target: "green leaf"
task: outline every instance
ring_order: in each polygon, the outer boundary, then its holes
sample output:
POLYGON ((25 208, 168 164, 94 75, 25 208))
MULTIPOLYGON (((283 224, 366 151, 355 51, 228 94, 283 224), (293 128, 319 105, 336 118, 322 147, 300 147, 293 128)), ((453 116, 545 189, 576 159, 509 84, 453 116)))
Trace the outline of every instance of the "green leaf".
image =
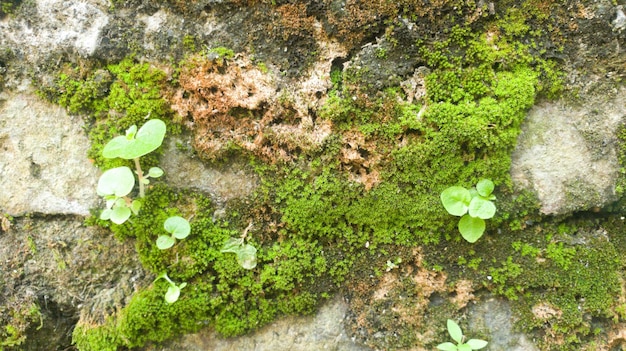
POLYGON ((134 141, 134 139, 129 139, 125 136, 117 136, 108 142, 103 149, 102 153, 105 158, 118 158, 116 157, 126 158, 122 156, 126 151, 129 147, 134 141))
POLYGON ((465 344, 461 344, 457 346, 457 350, 460 351, 472 351, 471 347, 469 345, 465 344))
POLYGON ((483 235, 485 228, 485 222, 482 218, 472 217, 469 215, 464 215, 460 220, 458 224, 458 228, 463 238, 467 241, 471 243, 475 242, 483 235))
POLYGON ((112 208, 110 215, 110 219, 113 223, 117 224, 121 224, 125 222, 130 216, 131 214, 131 209, 125 206, 116 206, 112 208))
POLYGON ((170 248, 175 244, 175 240, 173 237, 165 235, 161 235, 157 238, 156 243, 157 247, 161 250, 164 250, 170 248))
POLYGON ((459 345, 462 341, 463 337, 462 331, 458 324, 449 318, 447 321, 447 328, 449 333, 453 340, 457 342, 459 345))
POLYGON ((149 169, 148 176, 152 178, 156 178, 161 177, 164 173, 164 172, 161 168, 157 167, 153 167, 149 169))
POLYGON ((126 138, 130 140, 135 138, 135 136, 137 132, 137 127, 136 125, 132 125, 131 127, 126 130, 126 138))
POLYGON ((132 212, 136 215, 138 215, 139 212, 142 204, 141 201, 137 200, 133 200, 130 207, 132 212))
POLYGON ((106 158, 113 158, 134 159, 145 155, 155 150, 162 144, 166 131, 166 126, 164 122, 158 119, 152 119, 145 123, 130 140, 127 136, 119 136, 114 138, 106 144, 103 150, 103 156, 106 158))
POLYGON ((477 190, 480 195, 487 198, 490 196, 493 191, 495 186, 493 182, 491 180, 487 179, 482 179, 477 183, 476 188, 477 190))
POLYGON ((135 179, 131 169, 125 166, 124 166, 106 170, 100 177, 97 186, 97 193, 101 196, 114 195, 117 197, 122 197, 128 195, 132 190, 135 184, 135 179))
POLYGON ((457 351, 457 346, 454 344, 449 342, 445 342, 436 346, 437 348, 438 349, 444 351, 457 351))
POLYGON ((478 350, 483 348, 487 346, 488 342, 483 340, 477 339, 471 339, 467 341, 466 344, 470 346, 472 350, 478 350))
POLYGON ((171 304, 177 301, 180 295, 180 289, 179 287, 174 285, 170 285, 165 295, 165 301, 169 304, 171 304))
POLYGON ((112 210, 108 208, 104 210, 101 213, 99 218, 102 220, 109 220, 111 218, 111 214, 112 210))
POLYGON ((244 239, 242 238, 234 238, 230 237, 224 244, 220 252, 225 253, 238 253, 240 250, 240 248, 243 244, 244 239))
POLYGON ((456 216, 462 216, 467 212, 469 204, 472 198, 469 191, 465 188, 458 186, 454 186, 446 189, 442 192, 440 196, 442 203, 449 214, 456 216))
POLYGON ((256 251, 257 251, 255 247, 249 244, 244 244, 246 245, 241 246, 237 254, 237 260, 240 265, 245 269, 249 270, 255 268, 257 263, 256 251))
POLYGON ((496 206, 493 202, 486 199, 481 196, 473 198, 470 203, 469 208, 469 215, 473 217, 477 217, 483 219, 488 219, 492 218, 495 214, 496 210, 496 206))
POLYGON ((173 216, 166 219, 164 223, 164 227, 167 232, 171 233, 174 237, 178 239, 182 239, 186 238, 189 234, 191 229, 189 222, 185 218, 178 216, 173 216))

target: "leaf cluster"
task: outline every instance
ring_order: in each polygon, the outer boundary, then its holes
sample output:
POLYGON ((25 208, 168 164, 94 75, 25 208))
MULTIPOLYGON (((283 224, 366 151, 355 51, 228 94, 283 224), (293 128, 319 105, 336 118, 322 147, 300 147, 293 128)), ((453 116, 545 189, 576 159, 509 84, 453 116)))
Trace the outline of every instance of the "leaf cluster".
POLYGON ((475 242, 483 235, 486 226, 485 219, 490 219, 495 215, 496 207, 492 200, 497 199, 492 193, 494 189, 494 184, 491 180, 483 179, 477 183, 476 187, 469 190, 463 187, 457 186, 453 186, 446 189, 441 193, 440 197, 444 207, 449 214, 462 217, 457 225, 460 232, 464 239, 471 243, 475 242))

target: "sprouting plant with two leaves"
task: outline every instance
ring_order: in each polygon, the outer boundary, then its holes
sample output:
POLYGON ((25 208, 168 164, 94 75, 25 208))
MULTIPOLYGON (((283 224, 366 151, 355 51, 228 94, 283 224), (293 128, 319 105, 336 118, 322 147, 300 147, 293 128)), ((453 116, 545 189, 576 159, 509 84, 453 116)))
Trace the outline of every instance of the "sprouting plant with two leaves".
POLYGON ((448 332, 451 337, 456 343, 446 342, 437 345, 437 350, 448 351, 467 351, 478 350, 483 348, 487 346, 488 342, 483 340, 477 339, 470 339, 466 341, 461 329, 457 323, 452 320, 448 319, 447 322, 447 326, 448 332))
POLYGON ((493 202, 496 198, 492 193, 495 187, 493 182, 488 179, 482 179, 477 184, 475 188, 469 189, 459 186, 453 186, 446 189, 442 192, 440 197, 443 205, 447 212, 452 215, 461 217, 458 224, 458 228, 463 238, 471 243, 476 242, 483 234, 486 227, 485 220, 494 217, 497 208, 493 202))

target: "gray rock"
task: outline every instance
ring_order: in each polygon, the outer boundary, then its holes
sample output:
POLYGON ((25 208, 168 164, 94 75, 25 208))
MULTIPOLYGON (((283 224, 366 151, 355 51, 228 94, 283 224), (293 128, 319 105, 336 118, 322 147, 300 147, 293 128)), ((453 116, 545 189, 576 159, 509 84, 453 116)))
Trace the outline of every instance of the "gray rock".
MULTIPOLYGON (((252 334, 236 338, 226 339, 220 339, 214 332, 206 331, 195 334, 186 335, 165 347, 157 347, 162 351, 202 351, 206 350, 219 351, 270 351, 279 350, 302 351, 318 350, 341 351, 367 351, 371 349, 354 343, 346 334, 343 321, 347 310, 347 305, 339 298, 335 298, 320 309, 317 315, 304 317, 288 317, 273 323, 252 334)), ((146 350, 155 350, 158 348, 150 348, 146 350)))
POLYGON ((545 102, 533 107, 522 127, 522 132, 518 139, 518 145, 512 156, 511 176, 517 186, 535 191, 541 203, 541 211, 546 214, 557 214, 603 207, 616 200, 615 185, 619 172, 616 132, 626 113, 626 90, 622 90, 609 99, 598 94, 587 99, 584 105, 579 105, 563 100, 552 102, 545 102))
POLYGON ((75 52, 82 56, 89 56, 94 52, 99 44, 101 31, 108 21, 108 17, 105 12, 109 5, 107 0, 75 1, 53 0, 38 0, 38 1, 22 5, 22 11, 27 11, 28 16, 24 16, 17 20, 0 21, 0 30, 3 34, 0 38, 0 45, 5 45, 20 50, 27 61, 35 62, 43 57, 47 57, 50 51, 66 50, 70 52, 75 52))
POLYGON ((95 191, 98 174, 97 169, 87 160, 86 155, 89 142, 82 128, 81 118, 69 116, 63 108, 44 101, 28 90, 11 94, 3 93, 0 97, 0 190, 0 210, 14 216, 35 212, 46 214, 68 214, 89 215, 89 209, 96 206, 98 199, 95 191))
POLYGON ((192 188, 209 194, 219 206, 223 206, 227 201, 237 198, 244 198, 252 194, 258 183, 257 177, 242 164, 233 163, 223 167, 210 167, 193 154, 188 137, 182 136, 170 139, 165 148, 165 152, 160 165, 166 174, 168 185, 179 188, 192 188))
MULTIPOLYGON (((499 299, 491 298, 479 302, 471 307, 469 314, 470 325, 473 330, 486 330, 489 335, 489 343, 485 351, 494 350, 523 351, 538 351, 538 348, 523 334, 513 332, 513 319, 510 305, 505 301, 499 299)), ((472 337, 471 331, 466 336, 472 337)))

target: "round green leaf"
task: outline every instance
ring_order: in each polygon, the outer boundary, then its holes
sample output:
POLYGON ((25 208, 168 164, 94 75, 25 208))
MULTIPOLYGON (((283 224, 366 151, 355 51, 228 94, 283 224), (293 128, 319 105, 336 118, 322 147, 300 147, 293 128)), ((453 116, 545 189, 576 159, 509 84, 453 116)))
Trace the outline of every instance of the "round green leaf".
POLYGON ((133 200, 131 204, 131 208, 132 212, 136 215, 138 215, 140 209, 142 204, 141 201, 137 200, 133 200))
POLYGON ((243 244, 243 238, 234 238, 230 237, 224 244, 220 251, 220 252, 225 253, 236 253, 240 251, 240 248, 243 244))
POLYGON ((483 340, 477 339, 471 339, 467 341, 466 344, 470 346, 472 350, 478 350, 483 348, 487 346, 488 342, 483 340))
POLYGON ((483 235, 485 228, 485 222, 482 218, 472 217, 469 215, 464 215, 460 220, 458 224, 458 228, 463 238, 467 241, 471 243, 475 242, 483 235))
POLYGON ((483 219, 489 219, 494 216, 496 211, 496 207, 494 203, 480 196, 473 198, 470 203, 469 208, 469 215, 473 217, 477 217, 483 219))
POLYGON ((457 346, 457 350, 460 351, 472 351, 471 347, 469 345, 465 344, 461 344, 457 346))
POLYGON ((167 232, 171 233, 174 237, 178 239, 182 239, 186 238, 189 234, 191 229, 189 222, 185 218, 178 216, 173 216, 168 218, 164 223, 164 227, 167 232))
POLYGON ((107 158, 113 158, 117 157, 125 159, 134 159, 145 155, 155 150, 162 144, 166 131, 166 126, 164 122, 158 119, 152 119, 145 123, 137 132, 134 139, 130 139, 126 136, 117 136, 106 144, 103 150, 103 156, 107 158))
POLYGON ((237 253, 237 260, 240 265, 245 269, 252 269, 256 267, 257 262, 256 251, 257 251, 255 247, 249 244, 244 244, 237 253))
POLYGON ((477 190, 480 195, 487 198, 490 196, 493 191, 495 186, 493 182, 491 180, 487 179, 482 179, 477 183, 476 188, 477 190))
POLYGON ((130 168, 123 166, 105 171, 100 177, 97 186, 97 192, 99 196, 114 195, 117 197, 122 197, 128 195, 132 190, 135 184, 135 178, 130 168))
POLYGON ((161 168, 157 167, 153 167, 149 169, 148 176, 152 178, 156 178, 161 177, 164 173, 164 172, 161 168))
POLYGON ((457 346, 454 344, 449 342, 445 342, 436 346, 438 350, 447 351, 457 351, 457 346))
POLYGON ((113 223, 117 224, 121 224, 125 222, 130 216, 131 214, 131 209, 125 206, 114 206, 110 214, 110 219, 113 223))
POLYGON ((102 220, 110 220, 112 211, 111 209, 107 208, 102 211, 99 218, 102 220))
POLYGON ((119 157, 124 158, 123 155, 130 145, 133 143, 134 139, 129 139, 125 136, 117 136, 108 142, 103 149, 102 153, 105 158, 115 158, 119 157))
POLYGON ((180 295, 180 289, 179 287, 174 285, 170 285, 165 295, 165 301, 169 304, 171 304, 177 301, 180 295))
POLYGON ((157 247, 161 250, 164 250, 170 248, 175 244, 175 240, 172 236, 162 235, 157 238, 156 243, 157 247))
POLYGON ((461 328, 459 327, 457 323, 450 319, 448 319, 447 322, 447 328, 449 333, 453 340, 457 342, 457 343, 461 343, 462 341, 463 336, 461 328))
POLYGON ((462 216, 467 212, 469 204, 472 198, 469 191, 465 188, 458 186, 454 186, 446 189, 441 193, 440 197, 443 205, 448 213, 455 216, 462 216))

